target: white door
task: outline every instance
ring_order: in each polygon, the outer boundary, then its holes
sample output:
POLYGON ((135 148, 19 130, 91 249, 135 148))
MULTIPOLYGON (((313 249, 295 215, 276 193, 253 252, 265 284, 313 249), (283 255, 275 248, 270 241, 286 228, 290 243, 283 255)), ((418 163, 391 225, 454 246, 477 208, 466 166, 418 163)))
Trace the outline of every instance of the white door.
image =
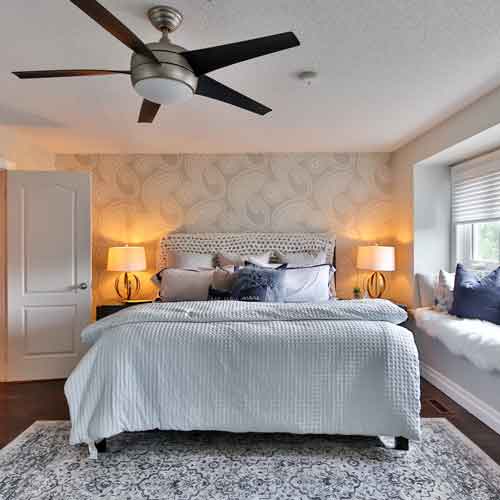
POLYGON ((80 332, 90 319, 91 294, 91 263, 90 176, 84 173, 64 172, 21 172, 9 171, 7 185, 7 219, 8 345, 7 380, 31 380, 61 378, 68 376, 86 350, 80 341, 80 332))

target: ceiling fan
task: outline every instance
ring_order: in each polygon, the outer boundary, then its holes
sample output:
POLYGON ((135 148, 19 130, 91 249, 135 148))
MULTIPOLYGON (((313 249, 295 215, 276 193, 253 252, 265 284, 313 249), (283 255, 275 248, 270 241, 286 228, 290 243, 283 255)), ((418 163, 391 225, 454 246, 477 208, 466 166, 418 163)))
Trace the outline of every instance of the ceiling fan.
POLYGON ((148 16, 152 24, 164 34, 158 43, 145 44, 112 14, 96 0, 69 0, 76 6, 133 51, 130 70, 118 71, 112 70, 81 69, 13 72, 22 79, 89 76, 120 74, 130 75, 135 91, 144 98, 138 119, 139 123, 152 123, 161 106, 186 101, 195 94, 225 102, 260 115, 268 113, 271 109, 207 76, 209 72, 240 62, 300 45, 299 41, 292 31, 240 42, 190 51, 172 43, 169 39, 169 34, 176 30, 182 22, 184 16, 177 10, 168 6, 155 6, 148 11, 148 16))

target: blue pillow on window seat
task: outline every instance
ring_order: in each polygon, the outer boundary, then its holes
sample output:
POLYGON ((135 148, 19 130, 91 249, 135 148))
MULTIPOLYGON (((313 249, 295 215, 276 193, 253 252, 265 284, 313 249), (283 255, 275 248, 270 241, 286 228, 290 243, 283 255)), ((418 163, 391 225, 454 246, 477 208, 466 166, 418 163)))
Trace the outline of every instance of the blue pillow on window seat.
POLYGON ((461 318, 478 319, 491 322, 500 325, 500 267, 493 271, 489 274, 481 278, 477 276, 474 272, 465 270, 462 264, 457 264, 455 277, 454 296, 453 305, 449 313, 461 318))

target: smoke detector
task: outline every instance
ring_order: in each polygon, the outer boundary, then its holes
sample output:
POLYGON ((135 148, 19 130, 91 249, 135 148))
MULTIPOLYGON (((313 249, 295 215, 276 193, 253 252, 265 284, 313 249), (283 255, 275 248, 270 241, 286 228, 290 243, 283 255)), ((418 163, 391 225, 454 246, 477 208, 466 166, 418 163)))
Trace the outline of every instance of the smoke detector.
POLYGON ((311 85, 312 81, 318 77, 318 73, 316 71, 312 70, 303 70, 299 72, 296 75, 299 80, 304 81, 307 85, 311 85))

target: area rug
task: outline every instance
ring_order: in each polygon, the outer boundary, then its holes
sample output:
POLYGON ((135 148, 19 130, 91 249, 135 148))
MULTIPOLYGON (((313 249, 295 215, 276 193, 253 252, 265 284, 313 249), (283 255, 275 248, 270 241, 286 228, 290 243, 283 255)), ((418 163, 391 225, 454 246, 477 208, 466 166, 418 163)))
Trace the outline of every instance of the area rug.
POLYGON ((423 437, 421 443, 412 443, 409 452, 394 451, 377 438, 346 438, 331 436, 298 436, 282 434, 235 434, 216 432, 151 432, 124 434, 108 440, 108 452, 100 455, 97 461, 89 460, 87 447, 73 447, 68 444, 69 422, 37 422, 0 452, 0 500, 48 499, 53 500, 111 499, 128 500, 254 499, 363 500, 500 500, 500 467, 445 419, 423 419, 423 437))

